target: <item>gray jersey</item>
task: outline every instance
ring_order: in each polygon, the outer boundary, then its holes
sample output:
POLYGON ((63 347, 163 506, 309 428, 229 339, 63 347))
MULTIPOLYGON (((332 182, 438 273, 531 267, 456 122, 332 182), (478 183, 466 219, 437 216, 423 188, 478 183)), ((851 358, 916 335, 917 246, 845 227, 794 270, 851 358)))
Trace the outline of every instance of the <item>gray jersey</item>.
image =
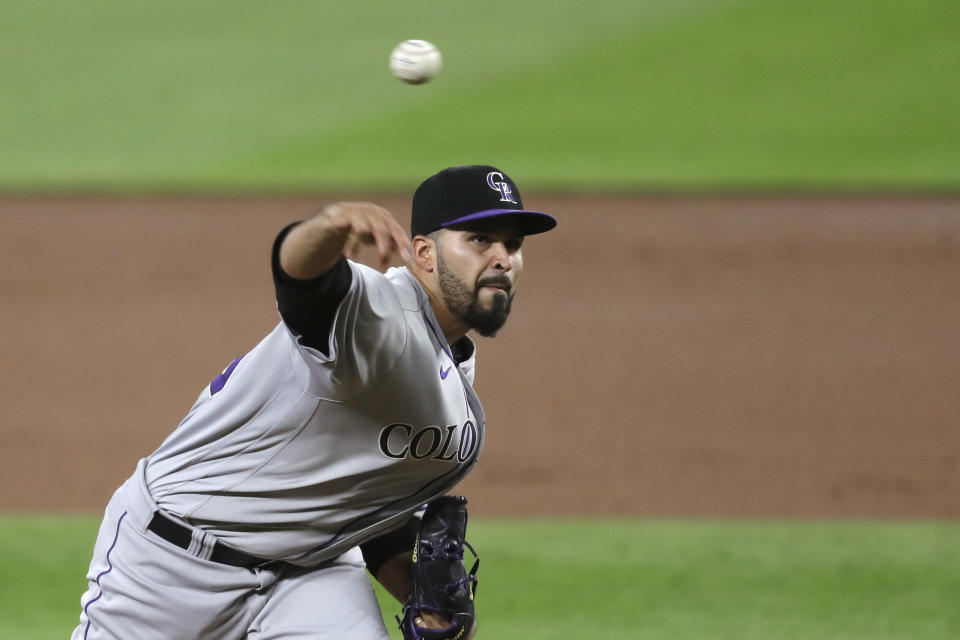
POLYGON ((474 467, 482 447, 484 428, 483 410, 472 388, 475 352, 458 366, 434 316, 425 292, 406 268, 392 268, 385 274, 351 262, 352 282, 335 313, 327 354, 304 345, 286 324, 281 323, 251 351, 234 362, 204 390, 179 426, 146 461, 146 482, 158 505, 249 554, 311 566, 404 523, 418 507, 453 487, 474 467))

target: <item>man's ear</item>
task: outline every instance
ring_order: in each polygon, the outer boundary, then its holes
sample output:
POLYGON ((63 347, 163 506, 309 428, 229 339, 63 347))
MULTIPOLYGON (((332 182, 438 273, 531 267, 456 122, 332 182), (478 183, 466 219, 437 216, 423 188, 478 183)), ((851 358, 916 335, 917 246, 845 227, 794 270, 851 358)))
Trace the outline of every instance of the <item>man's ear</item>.
POLYGON ((426 236, 419 235, 414 237, 412 241, 413 251, 413 261, 420 270, 430 273, 434 272, 436 268, 438 247, 436 242, 432 239, 426 236))

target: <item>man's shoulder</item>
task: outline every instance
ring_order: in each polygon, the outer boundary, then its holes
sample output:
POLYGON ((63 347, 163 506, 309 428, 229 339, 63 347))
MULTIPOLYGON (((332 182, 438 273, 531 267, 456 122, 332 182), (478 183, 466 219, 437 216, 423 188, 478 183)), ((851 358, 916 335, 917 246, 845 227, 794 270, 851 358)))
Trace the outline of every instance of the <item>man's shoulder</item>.
POLYGON ((419 311, 428 300, 427 296, 419 282, 406 267, 392 267, 382 274, 372 269, 365 267, 386 280, 396 293, 401 307, 406 311, 419 311))

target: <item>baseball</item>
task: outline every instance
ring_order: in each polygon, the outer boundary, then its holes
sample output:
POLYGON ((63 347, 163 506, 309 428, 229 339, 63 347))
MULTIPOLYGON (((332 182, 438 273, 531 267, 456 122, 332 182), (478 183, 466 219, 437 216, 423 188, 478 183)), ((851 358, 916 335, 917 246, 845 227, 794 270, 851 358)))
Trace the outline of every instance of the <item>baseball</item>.
POLYGON ((392 51, 389 60, 389 66, 392 73, 401 80, 409 84, 418 85, 428 81, 439 72, 442 64, 442 58, 440 52, 435 45, 427 41, 414 39, 401 42, 392 51))

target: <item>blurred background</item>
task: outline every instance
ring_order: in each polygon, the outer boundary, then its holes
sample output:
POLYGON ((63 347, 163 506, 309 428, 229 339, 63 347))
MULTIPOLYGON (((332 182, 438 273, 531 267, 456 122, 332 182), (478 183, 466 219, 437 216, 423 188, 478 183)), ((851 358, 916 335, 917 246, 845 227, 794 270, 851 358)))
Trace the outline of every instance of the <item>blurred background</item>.
POLYGON ((597 614, 611 620, 608 637, 957 637, 960 618, 949 603, 960 588, 960 296, 960 9, 955 2, 719 0, 410 2, 13 2, 0 19, 0 457, 0 573, 11 576, 0 637, 51 637, 70 632, 99 514, 115 488, 175 426, 208 381, 278 322, 267 261, 278 229, 334 200, 361 198, 384 203, 406 225, 411 194, 420 181, 448 165, 494 163, 518 181, 526 206, 556 214, 559 229, 525 244, 526 272, 514 315, 496 340, 480 339, 477 387, 489 415, 482 463, 463 485, 490 557, 489 634, 589 638, 597 614), (430 40, 443 52, 443 70, 431 83, 413 88, 390 76, 386 61, 395 44, 410 37, 430 40), (555 592, 525 578, 563 575, 555 592), (625 606, 644 612, 643 621, 620 622, 625 606))

